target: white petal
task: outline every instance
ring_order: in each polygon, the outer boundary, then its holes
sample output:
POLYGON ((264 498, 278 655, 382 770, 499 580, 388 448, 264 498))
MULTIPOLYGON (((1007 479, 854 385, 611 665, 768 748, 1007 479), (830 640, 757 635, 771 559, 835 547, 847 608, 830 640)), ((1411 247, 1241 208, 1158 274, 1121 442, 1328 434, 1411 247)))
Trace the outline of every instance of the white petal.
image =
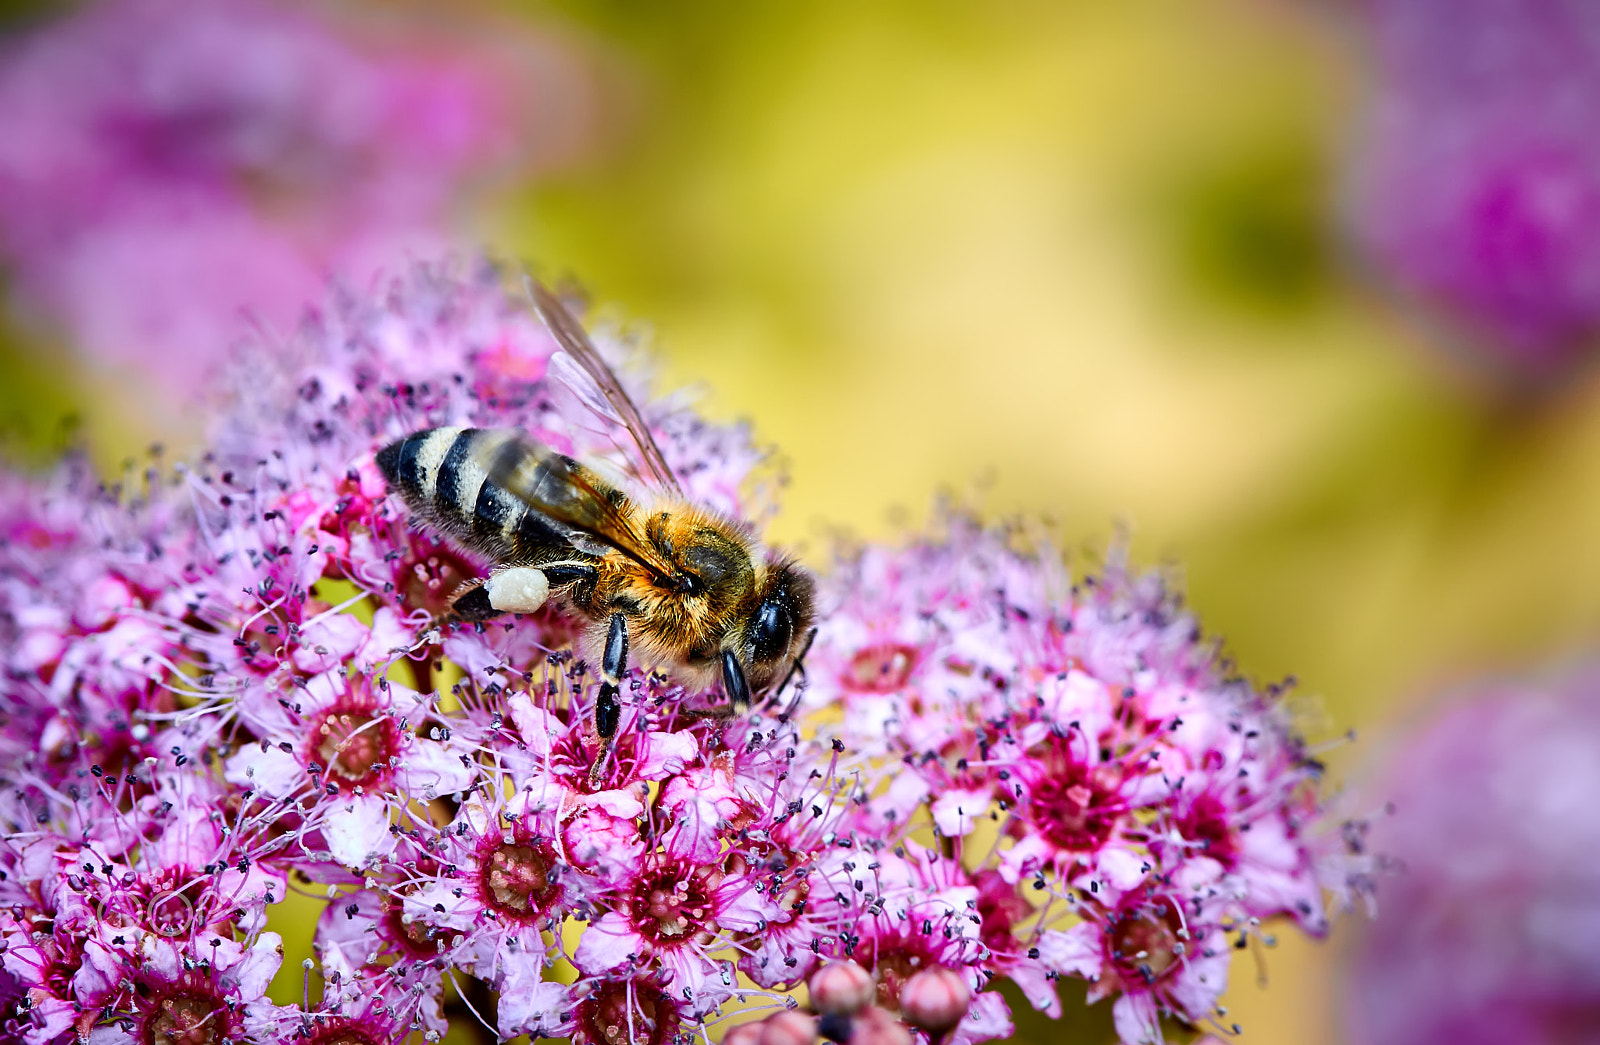
POLYGON ((973 829, 975 820, 987 813, 991 798, 986 791, 952 790, 942 795, 933 803, 931 812, 941 834, 951 838, 962 837, 973 829))
POLYGON ((583 934, 573 957, 573 962, 581 972, 591 975, 609 973, 625 966, 629 962, 630 956, 644 951, 644 941, 634 930, 625 916, 612 911, 589 925, 583 934))
POLYGON ((238 1000, 249 1002, 263 997, 268 986, 283 961, 282 939, 276 932, 262 932, 243 959, 229 970, 229 975, 234 981, 238 1000))
POLYGON ((433 740, 415 738, 405 753, 398 775, 400 785, 411 797, 435 797, 465 790, 473 783, 474 773, 449 746, 433 740))
POLYGON ((323 831, 331 854, 347 867, 358 869, 393 850, 396 841, 389 831, 390 824, 387 803, 376 795, 337 798, 324 823, 323 831))
POLYGON ((235 785, 256 790, 273 797, 287 796, 303 785, 307 777, 306 768, 295 754, 283 751, 276 743, 270 743, 264 752, 258 743, 247 744, 227 760, 224 777, 235 785))
POLYGON ((1100 976, 1103 965, 1099 927, 1087 922, 1076 925, 1065 931, 1050 930, 1042 934, 1039 943, 1041 957, 1051 969, 1062 975, 1077 976, 1092 980, 1100 976))
POLYGON ((1160 1045, 1164 1041, 1160 1027, 1156 1004, 1150 995, 1142 993, 1118 998, 1113 1006, 1113 1018, 1115 1027, 1124 1045, 1160 1045))

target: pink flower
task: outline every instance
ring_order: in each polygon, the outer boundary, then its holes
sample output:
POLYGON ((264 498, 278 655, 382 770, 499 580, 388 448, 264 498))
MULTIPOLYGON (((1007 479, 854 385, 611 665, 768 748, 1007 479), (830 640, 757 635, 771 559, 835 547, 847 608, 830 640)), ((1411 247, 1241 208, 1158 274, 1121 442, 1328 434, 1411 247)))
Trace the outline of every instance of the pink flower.
POLYGON ((568 1018, 562 1022, 575 1045, 610 1045, 614 1042, 628 1042, 637 1045, 670 1045, 681 1040, 683 1029, 692 1023, 691 1005, 653 979, 623 975, 593 979, 580 983, 569 992, 569 1008, 562 1007, 568 1018))
POLYGON ((1600 784, 1600 673, 1592 663, 1535 682, 1487 682, 1396 740, 1390 756, 1369 788, 1393 801, 1392 815, 1378 820, 1365 843, 1395 871, 1384 882, 1380 915, 1357 939, 1348 969, 1343 1013, 1353 1034, 1375 1045, 1500 1042, 1552 1043, 1584 1039, 1600 997, 1600 866, 1600 823, 1592 798, 1600 784))
POLYGON ((1114 995, 1113 1017, 1120 1037, 1130 1045, 1163 1041, 1158 1014, 1169 1011, 1194 1024, 1208 1021, 1226 984, 1231 953, 1222 922, 1230 885, 1202 868, 1181 868, 1165 875, 1150 874, 1126 890, 1111 886, 1093 889, 1091 899, 1077 908, 1084 920, 1066 931, 1048 930, 1039 941, 1044 960, 1059 973, 1090 979, 1090 1002, 1114 995))
MULTIPOLYGON (((609 1045, 674 1045, 705 1034, 734 1000, 778 1012, 819 964, 850 958, 872 973, 875 1005, 849 1015, 869 1037, 911 1040, 893 1021, 912 982, 911 1015, 963 1045, 1010 1034, 1010 1012, 994 981, 1010 978, 1036 1007, 1056 1016, 1060 976, 1090 978, 1130 1042, 1148 1037, 1160 1014, 1203 1021, 1225 981, 1229 938, 1281 914, 1323 931, 1323 885, 1343 886, 1321 827, 1315 767, 1274 698, 1228 676, 1159 578, 1131 576, 1119 559, 1075 588, 1052 550, 953 513, 926 539, 847 554, 823 585, 826 614, 794 696, 726 718, 722 695, 676 683, 638 663, 621 683, 616 735, 603 743, 593 722, 600 693, 584 622, 554 608, 473 625, 439 620, 458 584, 494 566, 414 524, 374 467, 375 451, 407 433, 443 424, 518 428, 631 481, 617 431, 584 407, 550 338, 489 266, 467 275, 418 268, 374 300, 340 294, 266 365, 236 371, 204 457, 117 494, 97 489, 78 464, 39 484, 7 479, 0 521, 0 777, 0 1011, 5 1035, 55 1045, 65 1034, 145 1041, 221 1035, 271 1044, 443 1036, 445 983, 471 977, 500 994, 497 1030, 609 1045), (272 912, 293 882, 325 892, 315 943, 325 988, 319 1001, 278 1006, 260 997, 276 959, 272 912), (558 960, 580 970, 573 986, 549 976, 558 960)), ((747 431, 704 423, 682 398, 652 398, 628 348, 598 334, 690 497, 744 520, 772 511, 747 431)), ((766 1029, 809 1034, 809 1017, 791 1014, 766 1029)))
POLYGON ((149 394, 196 393, 200 379, 240 338, 244 314, 285 330, 320 296, 330 272, 363 283, 392 259, 447 243, 465 190, 572 152, 582 134, 582 81, 572 60, 515 26, 337 16, 314 4, 257 0, 213 4, 197 0, 103 0, 9 43, 0 81, 0 248, 15 274, 19 306, 67 329, 80 349, 129 373, 150 373, 149 394))
POLYGON ((85 947, 85 963, 75 979, 78 997, 92 1001, 97 1012, 85 1013, 79 1028, 98 1023, 95 1039, 121 1045, 147 1041, 176 1040, 203 1034, 217 1039, 240 1038, 251 1008, 263 1003, 266 988, 282 960, 282 944, 276 933, 262 933, 246 948, 223 935, 181 947, 158 937, 110 926, 101 928, 85 947))
POLYGON ((1366 6, 1379 85, 1353 175, 1352 230, 1388 280, 1457 324, 1452 338, 1485 368, 1516 383, 1558 380, 1582 356, 1600 321, 1600 253, 1594 246, 1600 226, 1600 157, 1591 132, 1600 104, 1599 11, 1580 0, 1374 0, 1366 6))
MULTIPOLYGON (((1256 920, 1286 914, 1312 933, 1325 931, 1324 888, 1345 889, 1343 857, 1318 824, 1317 767, 1274 698, 1222 673, 1214 651, 1157 576, 1133 577, 1117 553, 1101 575, 1072 583, 1052 549, 1027 532, 986 530, 964 515, 949 513, 939 533, 901 548, 849 548, 822 588, 830 604, 809 663, 808 706, 840 708, 842 745, 897 761, 898 776, 858 809, 871 856, 836 864, 852 876, 837 902, 869 920, 842 952, 876 968, 873 948, 896 955, 886 967, 969 969, 976 1008, 988 1005, 987 976, 1006 975, 1043 1011, 1058 1012, 1053 978, 1077 975, 1097 980, 1091 998, 1115 996, 1119 1028, 1130 1044, 1151 1037, 1159 1011, 1202 1022, 1226 983, 1228 955, 1220 926, 1251 928, 1256 920), (1164 940, 1166 920, 1129 913, 1158 884, 1172 913, 1206 910, 1205 956, 1196 957, 1201 935, 1179 942, 1147 981, 1104 941, 1145 922, 1164 940), (987 820, 1009 844, 968 855, 964 848, 987 820), (945 897, 941 915, 917 921, 901 896, 945 897), (930 826, 959 865, 912 845, 909 835, 930 826), (1056 926, 1098 912, 1069 931, 1056 926)), ((879 972, 880 990, 908 974, 879 972)), ((894 1008, 893 988, 879 1003, 894 1008)))

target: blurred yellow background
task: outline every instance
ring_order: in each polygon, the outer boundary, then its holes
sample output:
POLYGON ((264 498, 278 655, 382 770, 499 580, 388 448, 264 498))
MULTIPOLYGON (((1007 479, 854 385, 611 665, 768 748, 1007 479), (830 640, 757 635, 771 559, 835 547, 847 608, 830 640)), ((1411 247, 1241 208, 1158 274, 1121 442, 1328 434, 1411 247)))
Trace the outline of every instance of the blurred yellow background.
MULTIPOLYGON (((792 482, 774 536, 818 550, 832 527, 885 537, 920 517, 937 491, 981 489, 987 511, 1048 514, 1069 548, 1093 551, 1127 524, 1140 562, 1181 566, 1191 603, 1246 673, 1263 682, 1296 675, 1309 731, 1328 738, 1354 727, 1362 740, 1330 756, 1334 784, 1356 777, 1390 730, 1438 692, 1488 670, 1523 670, 1588 648, 1600 628, 1599 414, 1588 378, 1537 404, 1504 402, 1448 370, 1425 329, 1366 284, 1336 231, 1341 164, 1364 93, 1363 61, 1336 6, 1259 0, 1145 0, 652 5, 570 0, 507 6, 578 48, 597 83, 599 138, 582 163, 500 198, 478 233, 493 251, 581 280, 608 314, 652 327, 667 385, 703 383, 711 415, 745 417, 789 459, 792 482)), ((0 416, 44 446, 54 438, 48 418, 76 409, 108 461, 168 429, 124 405, 59 351, 12 330, 1 357, 0 416)), ((1228 1003, 1248 1045, 1339 1042, 1333 970, 1348 919, 1320 946, 1285 932, 1261 968, 1241 955, 1228 1003)), ((1063 1028, 1019 1014, 1019 1041, 1060 1041, 1063 1028)))

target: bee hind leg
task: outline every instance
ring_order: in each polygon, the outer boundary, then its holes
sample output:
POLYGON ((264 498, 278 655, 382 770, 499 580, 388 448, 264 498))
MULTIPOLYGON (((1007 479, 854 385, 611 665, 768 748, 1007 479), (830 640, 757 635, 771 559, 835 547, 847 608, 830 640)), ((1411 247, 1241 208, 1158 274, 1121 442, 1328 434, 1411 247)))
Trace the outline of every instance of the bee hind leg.
POLYGON ((485 579, 479 578, 464 582, 451 595, 448 613, 439 619, 439 623, 487 621, 503 613, 492 605, 489 599, 485 579))
POLYGON ((457 622, 475 623, 493 619, 505 613, 533 613, 543 606, 549 595, 549 583, 543 572, 537 568, 521 566, 496 568, 489 577, 469 580, 460 585, 451 595, 448 614, 436 622, 442 624, 457 622))
POLYGON ((595 707, 595 725, 602 747, 590 769, 590 786, 598 786, 620 722, 621 706, 618 698, 621 679, 626 674, 629 637, 626 616, 619 612, 611 615, 602 661, 602 680, 595 707))
POLYGON ((542 570, 529 566, 505 566, 493 570, 482 586, 486 602, 494 611, 527 614, 540 610, 549 598, 550 586, 548 578, 542 570))

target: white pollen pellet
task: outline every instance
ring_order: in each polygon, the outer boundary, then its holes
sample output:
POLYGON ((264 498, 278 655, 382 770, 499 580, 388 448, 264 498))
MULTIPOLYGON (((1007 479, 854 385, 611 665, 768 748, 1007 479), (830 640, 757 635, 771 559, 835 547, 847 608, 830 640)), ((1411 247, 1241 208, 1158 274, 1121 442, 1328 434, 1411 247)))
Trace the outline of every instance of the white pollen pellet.
POLYGON ((514 613, 532 613, 544 606, 549 594, 549 585, 547 577, 541 570, 531 567, 510 567, 493 572, 485 583, 488 601, 495 610, 514 613))

